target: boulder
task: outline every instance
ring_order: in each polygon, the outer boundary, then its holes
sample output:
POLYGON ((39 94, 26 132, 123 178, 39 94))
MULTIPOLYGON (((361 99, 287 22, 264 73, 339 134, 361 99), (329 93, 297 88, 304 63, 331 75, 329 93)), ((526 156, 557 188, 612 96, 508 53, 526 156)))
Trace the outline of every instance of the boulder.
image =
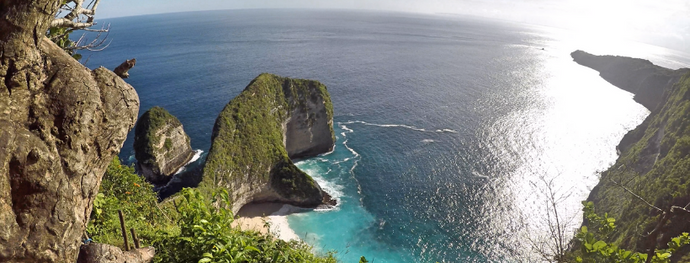
POLYGON ((115 246, 99 243, 91 242, 91 243, 83 245, 81 247, 77 263, 147 263, 151 261, 155 255, 155 248, 151 247, 140 248, 127 251, 123 251, 119 248, 115 246))

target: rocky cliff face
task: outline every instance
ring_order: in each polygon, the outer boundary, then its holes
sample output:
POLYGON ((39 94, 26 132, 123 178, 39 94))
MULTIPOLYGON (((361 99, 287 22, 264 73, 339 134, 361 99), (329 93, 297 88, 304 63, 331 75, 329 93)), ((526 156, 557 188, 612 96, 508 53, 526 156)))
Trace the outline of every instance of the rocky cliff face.
POLYGON ((596 56, 580 50, 571 53, 571 55, 576 62, 600 72, 600 76, 615 86, 635 94, 634 100, 653 111, 663 99, 664 91, 669 90, 673 84, 677 82, 689 69, 684 69, 672 70, 654 65, 650 61, 636 58, 616 56, 596 56))
POLYGON ((243 205, 251 202, 276 201, 302 206, 314 207, 324 202, 324 197, 329 198, 311 177, 294 166, 290 157, 305 157, 327 152, 333 149, 335 140, 332 125, 332 106, 329 95, 325 86, 316 81, 284 78, 269 74, 262 74, 252 81, 241 94, 235 98, 223 109, 215 123, 212 139, 212 145, 204 169, 201 188, 210 188, 223 187, 228 189, 233 201, 233 209, 236 213, 243 205))
POLYGON ((168 182, 173 174, 187 163, 192 158, 194 153, 191 148, 189 136, 185 133, 182 125, 179 120, 164 109, 160 107, 153 107, 142 115, 135 128, 134 150, 137 161, 137 170, 142 175, 150 182, 156 184, 164 184, 168 182))
MULTIPOLYGON (((607 213, 616 219, 617 231, 613 233, 614 242, 622 247, 639 251, 645 251, 650 248, 664 248, 669 240, 682 232, 690 232, 690 215, 678 209, 671 213, 671 206, 684 207, 690 203, 690 74, 686 74, 674 85, 668 85, 663 80, 656 86, 639 85, 643 93, 653 90, 660 96, 659 103, 640 126, 626 134, 618 148, 621 154, 616 163, 601 175, 600 181, 590 194, 588 200, 594 202, 598 213, 607 213), (660 235, 651 237, 647 235, 660 223, 661 212, 647 205, 643 201, 629 193, 622 186, 632 191, 655 206, 672 215, 667 221, 662 222, 660 235)), ((619 67, 611 70, 618 72, 619 76, 608 76, 616 83, 627 82, 629 86, 644 80, 646 75, 639 71, 641 62, 657 72, 687 72, 687 69, 672 71, 657 67, 638 59, 614 57, 597 57, 595 64, 619 67), (633 80, 625 80, 626 75, 633 80)), ((673 260, 677 260, 684 253, 676 253, 673 260)), ((671 82, 676 77, 668 77, 671 82)))
POLYGON ((33 1, 0 1, 0 81, 0 262, 75 262, 84 232, 101 179, 109 162, 120 150, 128 132, 136 121, 139 105, 138 97, 133 88, 109 70, 102 68, 88 70, 43 36, 60 1, 37 0, 33 1))

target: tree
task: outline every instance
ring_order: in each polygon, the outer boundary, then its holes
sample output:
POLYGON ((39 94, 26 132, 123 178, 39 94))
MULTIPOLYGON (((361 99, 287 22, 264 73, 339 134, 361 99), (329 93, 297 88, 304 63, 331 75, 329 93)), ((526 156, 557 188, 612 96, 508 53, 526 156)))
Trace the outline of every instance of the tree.
POLYGON ((50 26, 45 35, 77 60, 81 59, 81 55, 76 53, 77 50, 101 51, 108 46, 107 39, 110 27, 109 24, 99 29, 92 29, 96 24, 94 19, 100 0, 92 0, 84 6, 84 0, 61 0, 60 7, 55 15, 54 19, 50 22, 50 26), (74 41, 70 39, 70 34, 76 30, 81 30, 85 31, 78 40, 74 41), (87 32, 94 32, 97 34, 90 41, 88 38, 87 32))
POLYGON ((530 181, 532 191, 539 201, 543 201, 543 205, 538 209, 542 211, 528 211, 529 217, 537 217, 533 220, 531 228, 529 223, 525 223, 528 229, 526 238, 533 252, 540 257, 543 262, 568 262, 567 254, 571 247, 570 241, 576 228, 575 214, 563 210, 564 203, 572 195, 572 189, 563 189, 556 186, 556 181, 561 175, 560 173, 552 178, 545 175, 538 176, 538 180, 530 181))

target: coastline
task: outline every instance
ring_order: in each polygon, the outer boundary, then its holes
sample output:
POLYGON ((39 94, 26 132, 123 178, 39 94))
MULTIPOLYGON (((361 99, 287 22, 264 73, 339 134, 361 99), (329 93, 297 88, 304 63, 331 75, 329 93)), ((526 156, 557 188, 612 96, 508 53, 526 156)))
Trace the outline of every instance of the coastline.
POLYGON ((255 204, 248 204, 242 207, 237 214, 238 218, 233 222, 233 226, 238 226, 243 230, 253 230, 264 234, 271 233, 278 238, 285 241, 295 240, 299 241, 301 239, 297 235, 289 226, 287 215, 302 210, 299 208, 291 205, 278 203, 259 203, 255 204), (267 222, 270 226, 270 228, 265 227, 267 222))

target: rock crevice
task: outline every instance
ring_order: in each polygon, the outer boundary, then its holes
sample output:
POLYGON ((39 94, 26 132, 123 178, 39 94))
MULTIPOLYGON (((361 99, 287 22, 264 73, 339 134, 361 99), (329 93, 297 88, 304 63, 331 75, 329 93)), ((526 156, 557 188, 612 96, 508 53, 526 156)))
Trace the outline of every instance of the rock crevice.
POLYGON ((61 2, 52 0, 3 1, 0 6, 0 98, 0 262, 75 262, 84 232, 101 179, 111 158, 118 153, 137 116, 140 101, 134 89, 110 71, 103 68, 88 70, 43 35, 61 2))

